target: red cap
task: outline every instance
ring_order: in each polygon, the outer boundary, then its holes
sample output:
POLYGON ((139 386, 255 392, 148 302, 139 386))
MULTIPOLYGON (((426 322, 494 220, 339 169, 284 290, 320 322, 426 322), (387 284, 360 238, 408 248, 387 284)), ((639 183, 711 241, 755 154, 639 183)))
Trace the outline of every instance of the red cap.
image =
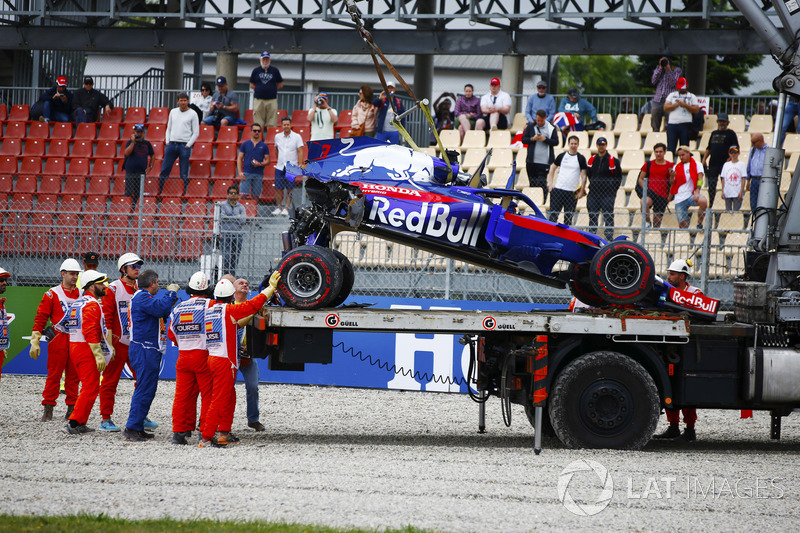
POLYGON ((491 85, 500 85, 500 80, 497 78, 492 78, 490 82, 491 85))
POLYGON ((676 82, 676 86, 678 90, 686 89, 688 87, 688 83, 685 77, 679 77, 676 82))
POLYGON ((67 81, 66 77, 62 76, 59 76, 56 81, 58 86, 62 86, 66 87, 67 85, 67 81))

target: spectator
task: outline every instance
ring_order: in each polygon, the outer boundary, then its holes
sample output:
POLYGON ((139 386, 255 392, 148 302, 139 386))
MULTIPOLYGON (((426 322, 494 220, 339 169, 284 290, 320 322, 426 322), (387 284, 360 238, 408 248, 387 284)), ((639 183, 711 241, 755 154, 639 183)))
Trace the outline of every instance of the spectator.
POLYGON ((242 228, 246 221, 246 212, 244 206, 238 202, 240 192, 236 186, 230 186, 227 190, 227 201, 217 202, 220 209, 220 251, 222 258, 222 270, 227 273, 235 274, 243 238, 242 228))
POLYGON ((445 130, 453 129, 454 125, 454 116, 451 108, 452 104, 456 97, 453 93, 442 93, 433 105, 434 117, 438 134, 445 130))
POLYGON ((43 92, 31 110, 31 119, 43 122, 48 123, 52 120, 56 122, 69 122, 72 109, 73 94, 67 88, 67 79, 63 76, 58 76, 56 86, 43 92))
POLYGON ((543 191, 543 203, 547 200, 548 191, 547 174, 555 158, 554 149, 559 143, 557 128, 546 120, 546 113, 545 109, 538 109, 535 121, 527 124, 522 137, 522 143, 528 145, 526 157, 526 166, 530 187, 541 187, 543 191))
MULTIPOLYGON (((395 109, 397 114, 402 114, 405 110, 401 100, 395 94, 395 86, 393 81, 387 81, 387 87, 392 100, 387 99, 386 91, 382 91, 377 99, 376 97, 372 103, 376 107, 378 112, 376 120, 376 138, 382 141, 386 141, 392 144, 400 144, 400 139, 399 132, 393 122, 395 115, 395 109), (390 103, 394 102, 394 109, 390 103)), ((405 126, 405 119, 402 119, 400 124, 405 126)))
POLYGON ((87 76, 83 82, 83 87, 74 92, 72 104, 72 118, 76 124, 91 122, 97 122, 99 118, 99 111, 102 107, 105 113, 110 113, 113 107, 111 102, 106 95, 94 89, 93 78, 87 76))
POLYGON ((180 177, 184 182, 185 190, 188 186, 189 180, 189 160, 191 156, 193 146, 199 135, 199 125, 197 114, 189 108, 189 96, 184 92, 178 94, 178 107, 171 110, 169 114, 165 137, 165 151, 159 178, 159 194, 163 189, 164 182, 169 175, 175 160, 179 158, 180 177))
POLYGON ((539 109, 546 111, 546 121, 552 123, 556 110, 555 100, 553 96, 547 93, 547 83, 543 80, 539 80, 536 85, 537 92, 529 97, 526 107, 525 115, 528 123, 532 123, 536 121, 536 113, 539 109))
POLYGON ((688 91, 688 83, 685 77, 680 77, 677 81, 677 90, 669 94, 664 103, 664 111, 669 113, 666 129, 667 137, 667 147, 668 151, 674 152, 677 146, 687 145, 689 141, 690 131, 694 114, 699 112, 699 107, 697 97, 688 91))
POLYGON ((677 90, 677 80, 681 77, 682 71, 680 67, 673 67, 671 60, 667 57, 661 57, 658 64, 651 77, 651 84, 656 87, 650 110, 651 116, 651 125, 653 132, 660 132, 665 111, 664 106, 665 101, 668 95, 677 90))
MULTIPOLYGON (((2 373, 2 368, 6 354, 6 353, 10 346, 9 324, 10 324, 7 311, 5 307, 5 297, 0 297, 0 376, 2 373)), ((5 269, 0 268, 0 295, 6 292, 10 275, 5 269)))
POLYGON ((364 136, 375 137, 376 123, 376 111, 372 103, 374 96, 372 89, 366 85, 362 85, 359 91, 359 99, 352 110, 350 136, 364 136))
POLYGON ((686 146, 679 146, 678 152, 679 161, 673 166, 674 172, 670 192, 670 198, 674 197, 676 214, 680 228, 688 228, 691 216, 688 211, 691 206, 699 206, 697 229, 702 229, 705 217, 705 211, 708 205, 706 198, 699 193, 703 181, 704 171, 702 164, 693 159, 690 148, 686 146))
POLYGON ((251 139, 242 143, 239 148, 237 156, 237 169, 240 178, 244 178, 241 184, 241 195, 250 195, 257 199, 260 197, 263 185, 264 169, 270 162, 269 146, 261 140, 262 132, 261 124, 255 123, 250 126, 251 132, 251 139))
POLYGON ((725 113, 719 113, 717 121, 718 129, 711 133, 708 145, 703 158, 702 163, 706 170, 706 181, 709 193, 709 207, 713 207, 714 199, 717 187, 717 181, 723 166, 728 159, 729 151, 731 147, 738 144, 736 133, 728 129, 728 115, 725 113))
POLYGON ((674 174, 673 166, 670 162, 665 160, 666 148, 665 143, 655 143, 653 150, 653 158, 642 166, 636 188, 637 195, 641 198, 643 194, 644 180, 647 176, 648 182, 646 208, 646 223, 651 224, 650 211, 653 210, 652 227, 661 228, 662 219, 668 203, 671 176, 674 174))
POLYGON ((500 89, 501 84, 499 78, 492 78, 490 81, 490 92, 481 97, 480 106, 482 117, 476 120, 475 130, 491 130, 498 129, 505 130, 509 128, 508 117, 511 107, 511 99, 510 95, 500 89))
POLYGON ((293 180, 288 180, 285 176, 285 167, 287 162, 297 165, 304 160, 303 156, 304 144, 300 135, 291 130, 292 123, 290 117, 284 117, 282 121, 283 133, 276 135, 274 142, 277 154, 277 160, 275 173, 276 201, 276 209, 271 213, 275 216, 280 215, 289 216, 288 210, 292 203, 292 193, 294 186, 293 180))
POLYGON ((138 200, 142 180, 153 167, 154 163, 154 150, 150 142, 145 139, 144 124, 135 124, 133 133, 125 146, 123 168, 125 171, 125 191, 124 195, 132 198, 132 211, 138 200))
MULTIPOLYGON (((96 270, 99 265, 99 254, 95 252, 88 252, 84 254, 82 261, 84 266, 84 270, 96 270)), ((81 287, 80 281, 78 281, 78 286, 81 287)))
POLYGON ((578 152, 579 138, 573 135, 568 138, 568 152, 563 152, 557 156, 551 166, 548 176, 548 189, 551 193, 550 206, 548 217, 551 222, 557 222, 560 211, 564 209, 564 224, 571 225, 577 202, 584 194, 588 167, 585 157, 578 152), (557 168, 559 170, 557 179, 554 178, 557 168))
POLYGON ((226 78, 223 76, 219 76, 216 81, 217 88, 212 97, 211 112, 208 117, 203 120, 205 125, 224 126, 233 125, 237 123, 240 115, 239 110, 239 100, 238 95, 234 92, 229 90, 226 78))
POLYGON ((587 198, 587 207, 589 214, 590 231, 596 232, 598 225, 599 213, 603 213, 606 241, 613 241, 614 215, 614 205, 617 191, 621 183, 622 177, 621 167, 618 160, 607 151, 607 141, 605 137, 599 137, 596 142, 598 152, 588 160, 588 175, 590 188, 587 198))
POLYGON ((597 121, 597 112, 595 107, 589 102, 581 97, 578 89, 573 87, 568 90, 567 97, 562 98, 559 104, 558 112, 568 112, 578 116, 578 122, 582 124, 588 121, 593 123, 597 121))
MULTIPOLYGON (((784 111, 781 133, 781 142, 784 138, 791 125, 793 131, 797 131, 797 127, 795 125, 795 118, 800 116, 800 104, 797 97, 789 96, 784 111)), ((775 145, 780 146, 780 143, 775 145)))
POLYGON ((271 59, 269 51, 262 51, 260 61, 260 66, 254 69, 250 77, 250 88, 254 90, 254 104, 253 108, 254 122, 261 124, 266 128, 276 127, 277 123, 277 91, 283 89, 283 79, 279 70, 271 64, 271 59))
POLYGON ((747 165, 738 159, 739 155, 739 150, 738 146, 732 146, 729 150, 729 154, 730 160, 725 163, 720 174, 723 184, 722 196, 725 201, 726 211, 740 211, 742 203, 744 188, 744 181, 747 175, 747 165))
POLYGON ((213 91, 210 82, 203 82, 200 89, 201 97, 197 102, 196 106, 200 109, 202 115, 200 118, 200 122, 210 116, 212 112, 212 107, 213 97, 212 95, 213 91))
POLYGON ((755 218, 758 205, 758 196, 760 185, 760 181, 762 174, 765 161, 765 154, 766 150, 769 146, 764 139, 763 134, 754 132, 751 136, 751 146, 747 167, 745 190, 750 191, 750 196, 751 212, 755 218))
POLYGON ((320 92, 315 100, 315 104, 308 112, 308 120, 311 125, 311 133, 310 140, 334 139, 334 126, 338 120, 338 115, 337 110, 331 107, 328 102, 328 94, 324 92, 320 92))
POLYGON ((470 84, 466 84, 464 88, 464 95, 457 99, 454 110, 454 115, 458 122, 458 127, 462 142, 466 132, 475 127, 477 119, 481 116, 480 109, 480 99, 474 95, 474 87, 470 84))

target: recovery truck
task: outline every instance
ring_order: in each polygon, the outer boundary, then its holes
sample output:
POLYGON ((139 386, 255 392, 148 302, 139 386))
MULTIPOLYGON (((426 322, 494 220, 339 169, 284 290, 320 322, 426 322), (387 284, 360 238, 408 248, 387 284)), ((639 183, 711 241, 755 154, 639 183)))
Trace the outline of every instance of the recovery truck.
MULTIPOLYGON (((799 168, 795 170, 787 196, 779 199, 779 184, 784 158, 783 149, 768 147, 753 222, 746 280, 735 282, 734 311, 721 313, 711 322, 683 314, 614 308, 595 309, 577 313, 555 312, 408 311, 342 308, 311 310, 270 307, 251 333, 253 356, 269 358, 270 369, 299 370, 304 364, 332 362, 332 335, 337 330, 458 334, 470 348, 469 394, 482 405, 491 396, 500 397, 504 415, 510 423, 510 403, 522 404, 535 429, 535 452, 541 451, 541 436, 550 430, 567 447, 639 449, 649 441, 658 423, 661 408, 699 408, 768 410, 771 414, 771 438, 780 439, 781 418, 800 406, 800 204, 796 204, 799 168)), ((800 98, 800 57, 797 53, 800 10, 795 2, 772 2, 784 29, 777 29, 753 0, 733 1, 767 42, 785 71, 773 82, 780 95, 774 137, 779 140, 786 94, 800 98)), ((484 409, 480 409, 479 428, 483 426, 484 409)))

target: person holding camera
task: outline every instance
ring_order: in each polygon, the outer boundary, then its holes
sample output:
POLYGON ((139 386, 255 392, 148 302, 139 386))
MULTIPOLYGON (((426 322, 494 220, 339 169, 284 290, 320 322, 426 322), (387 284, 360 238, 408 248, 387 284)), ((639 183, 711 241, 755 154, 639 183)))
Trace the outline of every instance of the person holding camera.
POLYGON ((660 132, 664 116, 664 104, 666 99, 669 94, 676 90, 677 80, 681 75, 683 70, 679 67, 673 67, 671 61, 668 57, 665 56, 660 58, 659 62, 654 71, 651 78, 651 84, 656 87, 651 107, 651 125, 654 132, 660 132))
POLYGON ((151 170, 154 164, 154 150, 150 142, 144 139, 145 133, 143 124, 135 124, 133 133, 125 146, 124 153, 125 159, 123 163, 123 168, 125 171, 125 191, 124 195, 132 198, 132 211, 138 200, 141 186, 141 181, 146 174, 151 170))
POLYGON ((72 108, 73 94, 67 88, 67 78, 63 76, 59 76, 56 81, 56 85, 42 93, 38 100, 31 109, 30 114, 32 120, 48 123, 52 120, 56 122, 69 122, 72 108))
POLYGON ((203 119, 203 123, 207 125, 222 126, 235 125, 240 117, 239 108, 239 100, 238 95, 234 92, 229 90, 225 76, 219 76, 216 81, 217 89, 212 97, 212 103, 210 107, 210 114, 207 118, 203 119))
POLYGON ((315 100, 315 105, 309 110, 307 118, 311 125, 311 133, 310 140, 334 139, 334 126, 338 119, 338 111, 329 106, 328 99, 328 94, 324 92, 320 92, 315 100))

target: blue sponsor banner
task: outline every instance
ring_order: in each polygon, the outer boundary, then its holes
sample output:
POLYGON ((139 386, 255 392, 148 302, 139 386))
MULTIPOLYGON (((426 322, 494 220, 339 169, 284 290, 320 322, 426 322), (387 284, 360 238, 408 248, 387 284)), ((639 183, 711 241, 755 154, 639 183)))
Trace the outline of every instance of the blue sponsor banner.
MULTIPOLYGON (((469 349, 458 342, 460 336, 448 334, 376 333, 345 331, 333 331, 332 364, 306 364, 304 371, 269 371, 267 360, 258 359, 261 382, 318 385, 447 392, 467 392, 465 377, 469 361, 469 349)), ((355 296, 351 295, 346 302, 374 303, 374 309, 522 311, 564 309, 563 305, 534 304, 455 300, 444 300, 355 296)), ((37 361, 30 359, 28 346, 4 366, 3 373, 31 374, 46 374, 46 343, 42 342, 42 353, 37 361)), ((170 342, 162 363, 160 378, 174 379, 178 349, 170 342)), ((130 377, 130 371, 126 368, 123 376, 130 377)), ((181 296, 184 300, 187 295, 181 291, 181 296)))

